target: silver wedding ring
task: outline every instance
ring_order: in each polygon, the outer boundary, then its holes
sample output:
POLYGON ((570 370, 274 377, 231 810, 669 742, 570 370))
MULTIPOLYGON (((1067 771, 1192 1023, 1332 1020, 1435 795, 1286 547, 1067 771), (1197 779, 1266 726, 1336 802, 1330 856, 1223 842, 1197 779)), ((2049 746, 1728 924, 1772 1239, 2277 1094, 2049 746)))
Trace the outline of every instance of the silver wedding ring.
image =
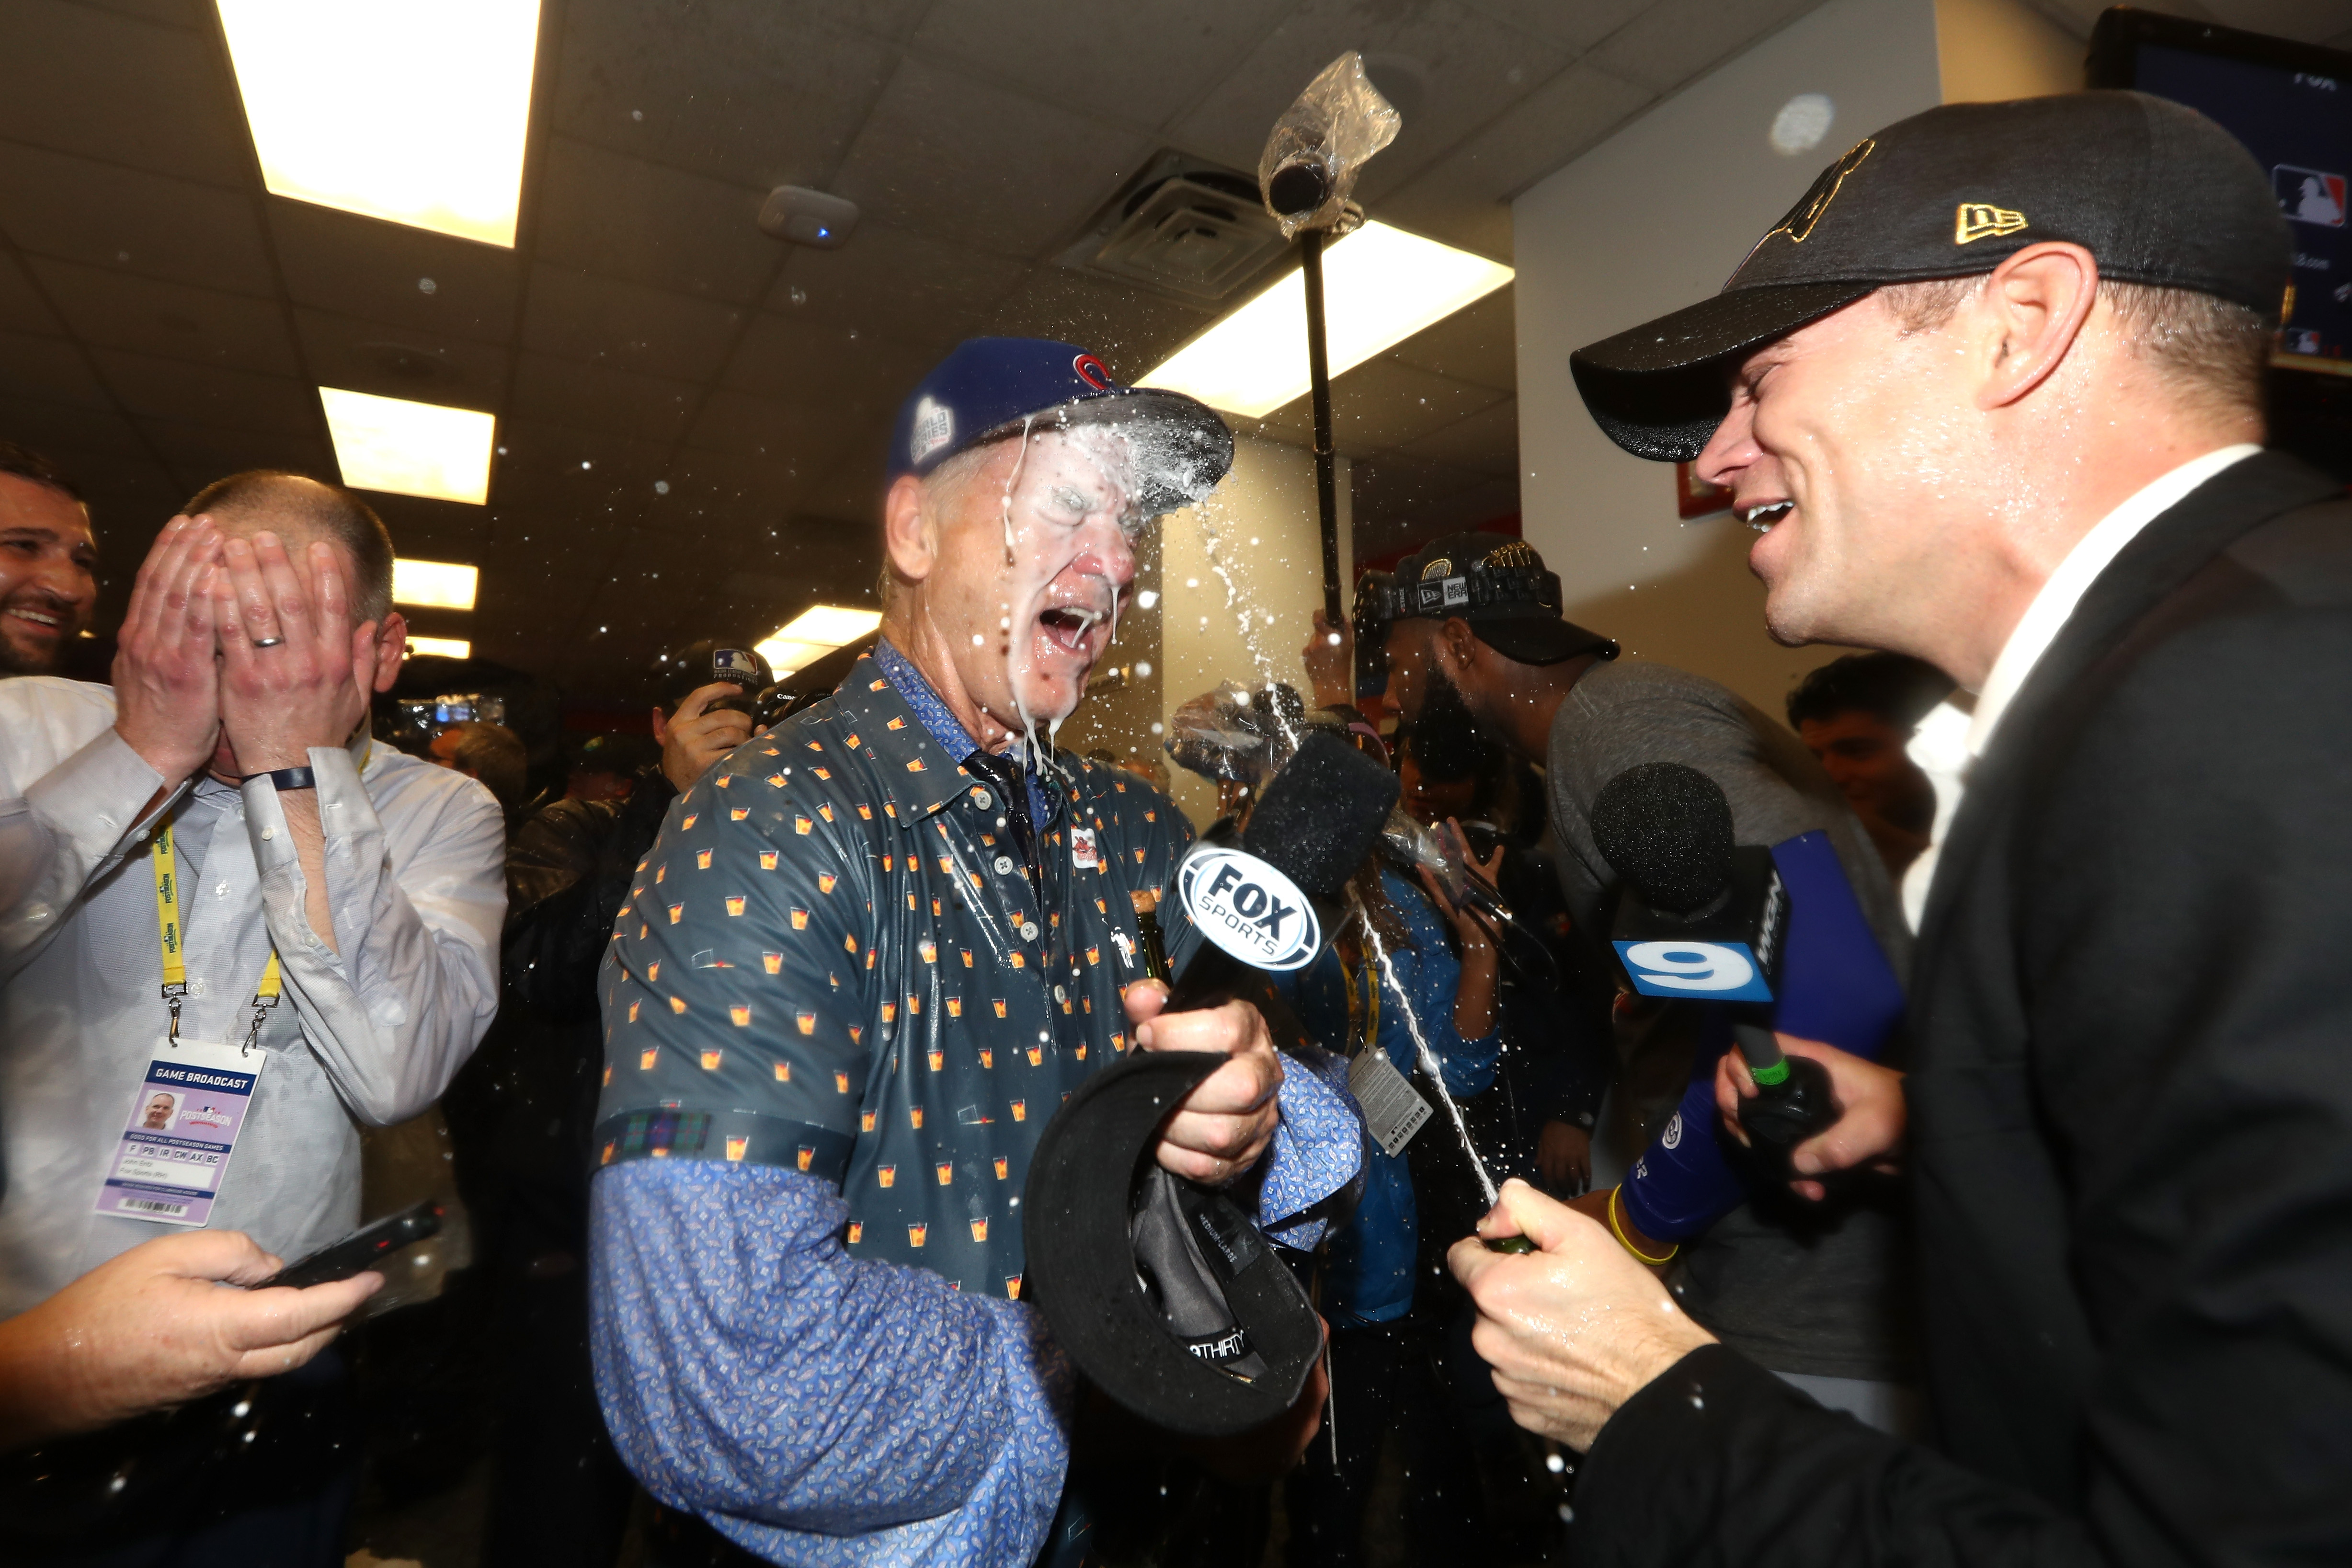
POLYGON ((285 639, 280 637, 254 638, 252 645, 255 648, 268 648, 281 646, 285 639))

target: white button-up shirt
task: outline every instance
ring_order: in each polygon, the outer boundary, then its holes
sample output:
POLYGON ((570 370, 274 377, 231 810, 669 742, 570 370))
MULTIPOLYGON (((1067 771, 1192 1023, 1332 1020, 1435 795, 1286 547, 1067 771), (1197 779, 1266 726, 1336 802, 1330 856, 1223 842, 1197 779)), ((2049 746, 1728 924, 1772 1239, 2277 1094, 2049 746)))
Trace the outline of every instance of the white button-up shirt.
POLYGON ((2262 449, 2255 444, 2241 443, 2216 449, 2174 468, 2126 499, 2077 542, 2039 590, 1999 654, 1970 713, 1947 703, 1937 708, 1922 721, 1906 750, 1936 786, 1937 804, 1929 846, 1906 869, 1902 889, 1906 915, 1916 931, 1923 915, 1939 852, 1959 805, 1968 773, 1985 750, 2007 710, 2095 579, 2147 526, 2214 476, 2262 449))
POLYGON ((342 1235, 359 1217, 359 1124, 399 1122, 435 1100, 485 1033, 497 1005, 504 837, 499 807, 479 782, 376 745, 312 749, 335 949, 314 934, 306 913, 306 880, 275 789, 260 779, 237 789, 204 775, 148 812, 163 779, 113 731, 114 693, 104 686, 37 677, 0 681, 0 1317, 31 1307, 91 1267, 168 1228, 94 1212, 134 1095, 168 1032, 150 845, 162 818, 173 824, 187 983, 181 1037, 241 1044, 273 942, 280 958, 285 993, 258 1036, 269 1055, 208 1223, 245 1232, 289 1262, 342 1235))

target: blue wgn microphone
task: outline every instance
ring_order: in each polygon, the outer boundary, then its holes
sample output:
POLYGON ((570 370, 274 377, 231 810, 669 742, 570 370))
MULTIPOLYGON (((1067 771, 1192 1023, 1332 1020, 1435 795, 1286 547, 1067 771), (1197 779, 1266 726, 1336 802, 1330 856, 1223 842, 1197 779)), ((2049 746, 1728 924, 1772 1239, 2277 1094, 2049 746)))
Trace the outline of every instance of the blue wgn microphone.
POLYGON ((1597 847, 1624 884, 1611 942, 1637 993, 1664 998, 1732 1003, 1734 1040, 1760 1093, 1741 1105, 1740 1121, 1753 1143, 1785 1173, 1793 1148, 1833 1122, 1839 1114, 1826 1070, 1817 1060, 1784 1054, 1763 1015, 1770 1002, 1789 911, 1789 898, 1768 847, 1736 845, 1731 809, 1719 786, 1704 773, 1678 763, 1641 763, 1611 778, 1595 797, 1590 822, 1597 847))

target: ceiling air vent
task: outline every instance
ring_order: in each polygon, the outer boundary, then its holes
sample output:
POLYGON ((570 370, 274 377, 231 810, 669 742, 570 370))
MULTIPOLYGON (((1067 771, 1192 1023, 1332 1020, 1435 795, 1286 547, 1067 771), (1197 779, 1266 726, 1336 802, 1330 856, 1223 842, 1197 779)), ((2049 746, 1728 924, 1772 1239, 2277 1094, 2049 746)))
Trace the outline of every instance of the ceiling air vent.
POLYGON ((1286 245, 1275 220, 1265 212, 1254 182, 1241 175, 1216 169, 1167 167, 1165 159, 1103 216, 1088 237, 1095 247, 1086 264, 1097 270, 1205 302, 1222 300, 1285 250, 1286 245))

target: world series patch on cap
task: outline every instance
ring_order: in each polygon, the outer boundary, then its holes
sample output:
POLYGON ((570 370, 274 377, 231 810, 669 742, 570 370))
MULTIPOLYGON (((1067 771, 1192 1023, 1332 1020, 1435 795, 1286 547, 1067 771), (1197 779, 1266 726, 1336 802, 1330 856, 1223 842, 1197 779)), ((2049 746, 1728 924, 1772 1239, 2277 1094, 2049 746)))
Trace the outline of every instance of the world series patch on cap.
POLYGON ((1099 358, 1076 344, 1038 339, 988 337, 966 340, 933 369, 903 402, 893 435, 888 479, 926 475, 960 452, 1007 436, 1079 426, 1119 426, 1135 447, 1136 500, 1148 517, 1195 504, 1215 488, 1233 466, 1234 437, 1221 417, 1198 400, 1172 391, 1120 384, 1099 358))
POLYGON ((2000 103, 1941 105, 1876 132, 1846 150, 1757 244, 1717 296, 1575 352, 1570 371, 1593 418, 1622 448, 1654 461, 1696 458, 1729 409, 1728 369, 1749 352, 1891 284, 1986 273, 2025 247, 2055 239, 2088 248, 2103 279, 2208 293, 2243 306, 2275 323, 2290 276, 2291 245, 2267 176, 2232 135, 2192 109, 2136 91, 2090 91, 2000 103))

